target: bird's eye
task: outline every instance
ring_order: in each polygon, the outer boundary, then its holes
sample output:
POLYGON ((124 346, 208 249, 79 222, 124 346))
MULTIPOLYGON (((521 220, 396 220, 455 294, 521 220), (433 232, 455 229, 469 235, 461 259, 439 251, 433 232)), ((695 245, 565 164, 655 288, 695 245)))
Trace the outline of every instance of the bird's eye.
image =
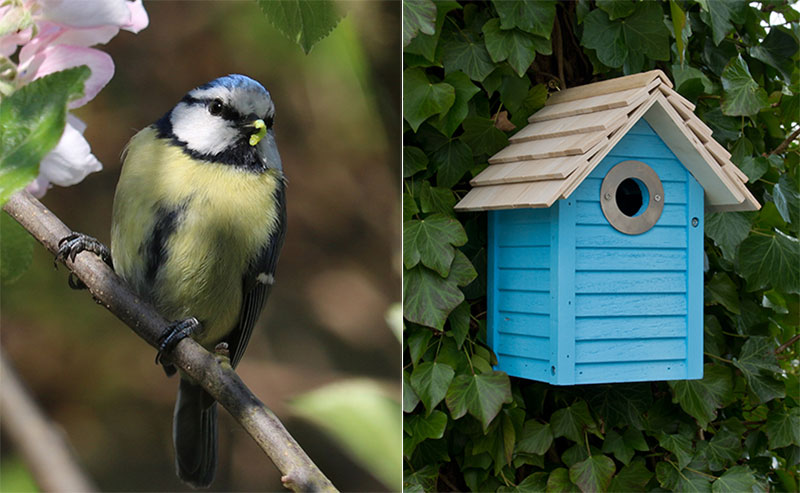
POLYGON ((216 99, 209 103, 208 110, 210 114, 215 116, 221 114, 223 110, 224 106, 222 100, 216 99))

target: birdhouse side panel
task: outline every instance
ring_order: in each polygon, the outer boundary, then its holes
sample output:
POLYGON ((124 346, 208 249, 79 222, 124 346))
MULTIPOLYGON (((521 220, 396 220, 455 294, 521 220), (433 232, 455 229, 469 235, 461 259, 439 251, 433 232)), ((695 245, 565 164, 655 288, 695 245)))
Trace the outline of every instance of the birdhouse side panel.
MULTIPOLYGON (((689 377, 689 254, 690 201, 697 201, 697 193, 690 199, 692 177, 644 120, 640 120, 576 190, 571 198, 576 199, 575 258, 575 383, 592 383, 683 379, 689 377), (664 191, 653 192, 646 187, 640 189, 641 212, 663 200, 663 209, 654 225, 641 234, 626 234, 613 227, 604 214, 602 200, 628 201, 618 187, 616 194, 601 193, 602 182, 611 169, 626 161, 643 162, 655 172, 664 191)), ((634 218, 637 214, 635 205, 625 213, 634 218)), ((698 198, 702 205, 702 189, 698 198)))
POLYGON ((550 209, 516 209, 489 212, 488 291, 487 295, 488 329, 488 340, 498 359, 497 369, 514 376, 544 381, 548 381, 550 368, 550 326, 551 306, 550 287, 551 227, 550 223, 551 213, 550 209))

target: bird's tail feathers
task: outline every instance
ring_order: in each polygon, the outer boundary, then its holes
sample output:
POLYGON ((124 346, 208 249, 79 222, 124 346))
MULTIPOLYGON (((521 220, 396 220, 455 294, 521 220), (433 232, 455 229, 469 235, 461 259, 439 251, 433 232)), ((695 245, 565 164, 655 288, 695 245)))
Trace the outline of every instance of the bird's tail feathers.
POLYGON ((216 403, 201 387, 181 378, 174 414, 173 431, 177 473, 181 480, 197 488, 209 487, 214 478, 217 459, 217 408, 216 403))

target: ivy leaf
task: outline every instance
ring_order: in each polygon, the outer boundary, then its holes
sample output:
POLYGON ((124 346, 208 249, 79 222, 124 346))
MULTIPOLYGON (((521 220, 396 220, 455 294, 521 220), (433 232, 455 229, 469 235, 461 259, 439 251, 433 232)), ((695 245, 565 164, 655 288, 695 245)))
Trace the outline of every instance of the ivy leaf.
POLYGON ((703 455, 707 461, 709 469, 713 471, 718 471, 726 469, 734 462, 739 459, 742 449, 741 438, 732 432, 724 429, 718 432, 708 443, 703 451, 703 455))
MULTIPOLYGON (((769 104, 766 92, 752 77, 745 60, 739 55, 728 63, 722 73, 721 79, 724 91, 721 106, 723 114, 731 116, 751 116, 757 114, 761 109, 766 108, 769 104)), ((726 2, 709 2, 715 4, 726 2)))
POLYGON ((701 16, 706 24, 710 26, 712 30, 712 36, 714 44, 719 46, 721 42, 733 28, 732 19, 736 22, 744 22, 743 9, 746 5, 746 0, 728 0, 724 1, 708 0, 703 0, 697 3, 701 3, 703 11, 708 14, 701 16))
POLYGON ((644 425, 642 418, 650 407, 653 401, 651 386, 646 383, 636 383, 632 384, 595 385, 587 389, 584 395, 591 408, 611 426, 622 426, 628 424, 638 429, 642 429, 644 425))
POLYGON ((662 487, 670 491, 708 493, 710 493, 712 488, 708 477, 689 470, 679 470, 672 464, 668 462, 659 462, 656 466, 656 476, 659 483, 662 487))
POLYGON ((613 429, 607 432, 603 443, 602 452, 607 453, 612 453, 618 460, 624 464, 628 465, 635 453, 634 449, 627 444, 625 442, 622 436, 613 429))
POLYGON ((499 16, 502 29, 510 30, 516 27, 528 33, 550 39, 556 12, 555 1, 551 0, 491 0, 499 16))
POLYGON ((741 370, 751 391, 762 403, 767 402, 775 398, 782 398, 785 394, 783 384, 775 379, 775 374, 781 371, 775 355, 773 345, 768 337, 758 336, 750 336, 743 346, 739 358, 733 359, 733 364, 741 370))
POLYGON ((787 174, 781 174, 778 182, 773 189, 773 196, 774 202, 781 216, 785 221, 793 224, 796 226, 800 226, 800 193, 797 185, 791 177, 787 174))
POLYGON ((455 246, 460 246, 465 244, 467 240, 466 234, 460 223, 455 219, 439 214, 433 214, 422 220, 412 220, 404 222, 403 237, 404 265, 407 269, 411 269, 420 262, 426 266, 436 271, 443 277, 447 277, 455 255, 455 246))
POLYGON ((784 408, 768 414, 765 430, 769 440, 770 448, 775 449, 785 447, 791 445, 800 445, 800 408, 794 407, 787 412, 784 408))
POLYGON ((434 63, 436 50, 447 13, 454 9, 461 9, 462 7, 456 1, 444 0, 435 1, 436 13, 435 27, 433 34, 418 33, 405 48, 403 51, 404 55, 412 55, 416 54, 422 56, 430 63, 434 63))
POLYGON ((467 412, 480 421, 485 434, 489 425, 499 412, 503 404, 512 402, 509 376, 503 372, 493 371, 495 372, 470 375, 460 375, 456 376, 447 392, 446 403, 454 420, 464 416, 467 412))
POLYGON ((508 139, 505 133, 495 127, 494 122, 491 118, 473 117, 469 117, 463 122, 464 134, 460 137, 472 150, 475 155, 492 155, 501 149, 508 145, 508 139))
POLYGON ((742 159, 740 168, 745 174, 747 176, 750 183, 754 183, 768 171, 770 166, 770 161, 768 158, 761 156, 747 156, 742 159))
POLYGON ((453 104, 455 100, 455 89, 451 85, 444 83, 431 83, 422 69, 418 68, 413 68, 404 70, 403 77, 403 110, 404 118, 415 132, 426 119, 437 114, 444 114, 453 104))
POLYGON ((546 486, 546 491, 550 493, 567 493, 578 492, 580 491, 577 486, 570 481, 570 475, 568 470, 560 467, 553 470, 548 478, 546 486))
POLYGON ((435 362, 426 362, 419 365, 412 372, 410 382, 412 387, 425 406, 428 414, 444 399, 446 393, 454 376, 454 370, 449 365, 435 362))
POLYGON ((545 39, 517 29, 504 30, 500 28, 500 19, 494 18, 485 23, 482 29, 484 34, 486 47, 489 54, 493 61, 497 63, 507 60, 519 76, 523 76, 535 58, 537 47, 543 46, 548 47, 551 43, 545 39))
POLYGON ((447 188, 452 188, 473 165, 473 157, 472 152, 469 146, 459 139, 455 139, 450 141, 433 153, 431 158, 433 164, 437 169, 437 186, 447 188))
POLYGON ((581 400, 566 408, 560 409, 554 412, 551 417, 550 423, 552 427, 554 437, 559 437, 563 436, 578 443, 582 442, 584 427, 595 428, 596 425, 590 413, 586 402, 581 400))
POLYGON ((659 445, 674 454, 680 469, 684 468, 691 462, 693 454, 691 441, 687 438, 683 436, 675 434, 669 434, 661 433, 658 437, 659 445))
POLYGON ((756 491, 755 486, 758 484, 754 474, 747 465, 737 465, 729 469, 712 483, 712 493, 738 493, 743 492, 756 491))
POLYGON ((735 314, 740 314, 738 289, 728 275, 723 272, 717 272, 707 284, 705 288, 706 300, 707 305, 719 304, 725 307, 726 309, 735 314))
POLYGON ((428 213, 439 213, 451 217, 456 216, 453 208, 457 201, 451 189, 447 188, 434 187, 427 181, 423 181, 419 194, 422 211, 428 213))
POLYGON ((404 178, 410 177, 418 172, 426 169, 429 161, 427 156, 422 150, 417 147, 411 146, 403 146, 403 174, 404 178))
POLYGON ((705 364, 704 369, 704 377, 700 380, 688 380, 670 381, 669 384, 674 393, 673 402, 679 403, 681 407, 686 413, 695 418, 700 426, 705 430, 711 421, 715 420, 717 416, 717 410, 733 399, 733 388, 732 373, 730 368, 719 365, 705 364))
POLYGON ((778 26, 771 27, 766 37, 758 44, 749 48, 749 52, 751 56, 778 70, 783 77, 785 82, 790 83, 791 75, 795 63, 792 61, 800 47, 794 36, 787 30, 778 26))
POLYGON ((33 237, 20 225, 6 213, 0 213, 0 283, 7 285, 16 281, 26 272, 32 260, 34 243, 33 237))
POLYGON ((607 491, 614 473, 616 469, 613 460, 604 455, 592 455, 592 456, 571 466, 569 470, 569 474, 570 480, 580 488, 584 492, 588 492, 607 491))
POLYGON ((636 6, 634 2, 630 0, 597 0, 597 7, 608 13, 610 19, 613 20, 619 18, 626 17, 634 12, 636 6))
POLYGON ((66 124, 67 103, 83 95, 84 81, 90 76, 90 69, 84 65, 50 74, 35 80, 3 98, 0 102, 0 172, 0 205, 5 204, 9 197, 29 184, 38 174, 40 162, 60 140, 66 124))
POLYGON ((653 476, 653 473, 647 469, 642 459, 636 459, 630 464, 624 467, 614 476, 608 491, 618 492, 637 491, 644 491, 645 487, 653 476))
POLYGON ((453 104, 447 113, 442 115, 438 122, 433 122, 433 125, 441 131, 446 137, 451 137, 453 133, 460 125, 466 117, 468 113, 468 102, 480 89, 472 83, 468 76, 462 72, 454 72, 447 75, 443 82, 452 86, 455 90, 455 99, 453 104))
MULTIPOLYGON (((670 13, 673 25, 674 34, 679 61, 681 66, 684 64, 685 56, 685 50, 688 43, 688 37, 691 33, 691 29, 688 29, 689 32, 684 32, 687 25, 685 12, 680 7, 675 0, 669 0, 670 9, 670 13)), ((676 87, 680 85, 676 83, 676 87)))
POLYGON ((456 251, 449 275, 445 280, 435 272, 419 265, 412 269, 404 272, 403 282, 404 290, 404 317, 411 322, 442 330, 449 313, 464 300, 464 294, 457 286, 465 286, 474 280, 477 274, 470 262, 460 251, 456 251))
POLYGON ((471 79, 480 82, 494 70, 494 66, 483 42, 474 40, 472 38, 452 37, 443 42, 442 51, 443 63, 445 67, 445 71, 447 75, 454 72, 461 71, 468 75, 471 79))
POLYGON ((328 35, 336 26, 343 16, 339 11, 336 2, 329 0, 293 0, 277 2, 269 0, 258 0, 259 6, 271 24, 290 40, 296 42, 307 55, 316 43, 328 35))
POLYGON ((548 473, 544 472, 536 472, 529 475, 515 487, 513 491, 523 493, 521 492, 534 493, 545 493, 547 486, 547 481, 548 473))
POLYGON ((735 259, 736 250, 741 242, 747 237, 750 231, 753 214, 744 212, 725 212, 721 213, 707 213, 705 216, 705 233, 721 250, 725 259, 732 261, 735 259))
POLYGON ((450 322, 451 331, 458 349, 460 350, 468 334, 470 325, 470 306, 468 302, 463 302, 451 312, 448 318, 450 322))
POLYGON ((607 66, 616 68, 621 67, 634 54, 639 57, 643 55, 656 60, 669 60, 669 32, 663 21, 664 17, 661 5, 655 2, 643 2, 636 5, 636 10, 631 16, 623 20, 611 20, 606 12, 600 9, 596 9, 590 12, 584 20, 584 33, 581 40, 582 44, 588 48, 595 50, 600 61, 607 66))
POLYGON ((406 47, 419 32, 432 36, 435 32, 435 23, 437 15, 437 11, 436 6, 432 0, 403 0, 403 46, 406 47))
POLYGON ((420 400, 410 383, 410 376, 408 372, 404 370, 403 373, 403 385, 402 389, 403 409, 403 413, 411 413, 416 407, 420 400))
POLYGON ((427 465, 411 474, 404 474, 403 487, 403 493, 422 493, 430 491, 435 491, 438 480, 439 473, 439 469, 438 465, 427 465))
POLYGON ((410 458, 414 450, 419 443, 427 439, 439 439, 443 437, 447 422, 447 416, 444 412, 436 410, 432 412, 429 416, 424 416, 417 414, 411 414, 403 417, 403 429, 405 433, 409 435, 410 439, 404 441, 403 447, 405 456, 410 458))
POLYGON ((769 285, 778 290, 789 293, 800 293, 800 264, 796 261, 800 253, 800 243, 797 238, 791 237, 776 229, 773 235, 752 234, 739 245, 739 260, 738 271, 745 277, 752 288, 761 288, 769 285))
POLYGON ((525 422, 522 435, 516 446, 516 451, 526 453, 541 455, 545 454, 549 450, 553 443, 554 439, 550 423, 543 424, 536 420, 531 419, 525 422))
POLYGON ((417 328, 416 330, 412 329, 411 333, 408 337, 408 346, 410 355, 412 360, 412 364, 416 366, 421 357, 423 356, 433 335, 431 330, 424 328, 417 328))

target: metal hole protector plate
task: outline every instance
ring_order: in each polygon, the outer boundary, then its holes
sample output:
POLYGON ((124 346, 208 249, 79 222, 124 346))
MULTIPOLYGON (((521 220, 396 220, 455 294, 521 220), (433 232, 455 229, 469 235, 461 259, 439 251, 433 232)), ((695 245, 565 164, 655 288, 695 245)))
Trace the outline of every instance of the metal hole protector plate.
POLYGON ((632 235, 642 234, 652 228, 661 216, 664 205, 664 196, 663 185, 656 172, 648 165, 639 161, 630 160, 617 163, 607 174, 603 180, 600 193, 601 208, 608 222, 617 230, 625 234, 632 235), (628 178, 637 179, 646 187, 649 198, 649 202, 642 212, 635 216, 628 216, 619 209, 616 198, 617 189, 622 182, 628 178))

